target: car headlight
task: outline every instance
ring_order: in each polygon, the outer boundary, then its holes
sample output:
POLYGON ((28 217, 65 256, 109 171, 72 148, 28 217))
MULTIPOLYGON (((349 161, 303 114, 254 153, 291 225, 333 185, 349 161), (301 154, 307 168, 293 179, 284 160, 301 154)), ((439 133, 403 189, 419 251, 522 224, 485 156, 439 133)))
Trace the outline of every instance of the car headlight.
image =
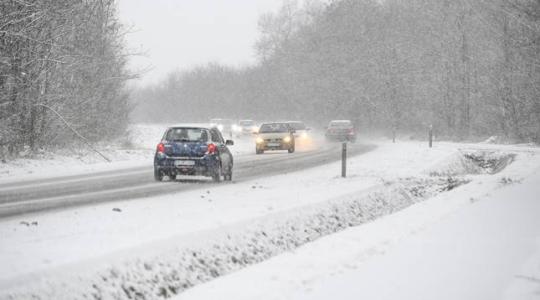
POLYGON ((256 139, 256 143, 259 144, 263 143, 264 141, 261 137, 257 137, 256 139))
POLYGON ((285 143, 289 143, 291 140, 290 136, 286 136, 283 140, 285 143))
POLYGON ((301 135, 302 138, 307 138, 308 136, 306 132, 303 132, 301 135))
POLYGON ((221 124, 220 124, 217 126, 218 130, 223 131, 224 126, 221 124))
POLYGON ((232 126, 232 130, 236 132, 241 131, 242 128, 239 126, 235 124, 233 125, 232 126))

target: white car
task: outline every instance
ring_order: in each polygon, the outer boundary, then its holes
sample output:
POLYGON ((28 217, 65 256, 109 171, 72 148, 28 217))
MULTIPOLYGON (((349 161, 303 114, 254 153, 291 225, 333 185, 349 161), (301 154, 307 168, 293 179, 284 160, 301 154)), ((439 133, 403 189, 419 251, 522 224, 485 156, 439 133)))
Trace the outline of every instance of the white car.
POLYGON ((227 136, 232 138, 234 132, 237 125, 235 125, 233 120, 229 119, 225 119, 215 118, 210 120, 210 125, 213 126, 217 127, 220 132, 221 132, 223 136, 227 136))
POLYGON ((310 136, 309 135, 310 128, 306 126, 303 122, 299 121, 288 121, 287 123, 294 132, 294 134, 295 138, 300 139, 306 139, 310 136))
POLYGON ((253 120, 239 120, 237 128, 238 134, 246 135, 250 135, 254 133, 257 133, 258 129, 258 128, 253 120))

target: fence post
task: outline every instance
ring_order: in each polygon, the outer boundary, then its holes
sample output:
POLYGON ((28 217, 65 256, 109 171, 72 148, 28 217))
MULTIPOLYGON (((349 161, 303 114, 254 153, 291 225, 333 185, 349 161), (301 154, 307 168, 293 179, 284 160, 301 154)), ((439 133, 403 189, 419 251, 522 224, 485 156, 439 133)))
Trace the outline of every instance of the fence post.
POLYGON ((341 175, 344 179, 346 176, 346 169, 347 151, 347 142, 343 142, 342 145, 342 170, 341 175))
POLYGON ((429 128, 429 148, 432 148, 433 134, 433 125, 430 125, 429 128))

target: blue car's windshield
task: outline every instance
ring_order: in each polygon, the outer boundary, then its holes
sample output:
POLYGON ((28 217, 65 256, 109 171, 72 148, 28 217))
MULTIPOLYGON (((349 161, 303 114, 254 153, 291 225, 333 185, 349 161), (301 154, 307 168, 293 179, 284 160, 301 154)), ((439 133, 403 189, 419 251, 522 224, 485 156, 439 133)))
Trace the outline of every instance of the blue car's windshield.
POLYGON ((166 141, 187 142, 208 142, 208 135, 207 130, 200 128, 171 128, 166 135, 166 141))

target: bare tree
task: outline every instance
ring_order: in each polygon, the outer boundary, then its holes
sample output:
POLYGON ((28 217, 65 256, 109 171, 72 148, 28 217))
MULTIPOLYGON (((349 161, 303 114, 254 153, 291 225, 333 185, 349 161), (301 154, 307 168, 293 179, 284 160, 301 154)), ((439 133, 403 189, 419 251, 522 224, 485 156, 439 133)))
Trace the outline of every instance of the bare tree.
POLYGON ((40 104, 55 108, 72 124, 92 141, 96 141, 113 137, 123 132, 128 121, 129 105, 128 98, 124 88, 125 81, 131 77, 126 71, 126 56, 123 46, 123 29, 116 16, 116 4, 114 0, 51 0, 25 1, 8 0, 0 2, 0 108, 0 147, 7 148, 10 155, 15 155, 26 146, 34 151, 39 148, 60 145, 72 138, 71 134, 63 128, 61 123, 40 104))

